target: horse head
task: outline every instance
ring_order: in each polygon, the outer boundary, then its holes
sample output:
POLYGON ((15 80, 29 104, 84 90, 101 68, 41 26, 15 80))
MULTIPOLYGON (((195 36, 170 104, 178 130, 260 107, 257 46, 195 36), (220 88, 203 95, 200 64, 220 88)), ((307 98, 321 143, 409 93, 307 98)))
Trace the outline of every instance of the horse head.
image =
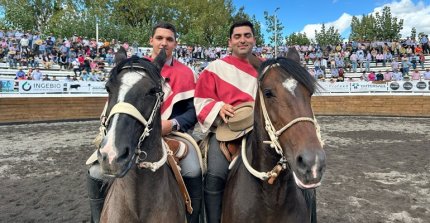
POLYGON ((263 140, 269 139, 271 146, 276 152, 275 156, 281 156, 280 163, 283 163, 284 168, 289 167, 293 174, 296 183, 301 189, 312 188, 319 186, 325 167, 325 154, 320 136, 318 123, 316 122, 311 105, 311 97, 315 90, 316 86, 316 82, 300 64, 300 58, 296 50, 293 48, 289 50, 287 58, 278 58, 265 61, 260 67, 259 86, 259 90, 256 102, 256 123, 262 129, 266 129, 266 133, 263 140))
POLYGON ((122 47, 117 53, 115 57, 116 66, 112 70, 106 86, 109 95, 106 112, 107 118, 105 124, 106 132, 99 149, 98 154, 98 159, 103 171, 105 175, 120 177, 124 176, 133 165, 140 160, 149 159, 156 159, 160 156, 161 151, 154 148, 161 148, 161 130, 160 107, 163 97, 163 93, 162 89, 163 79, 160 73, 166 59, 166 55, 163 49, 158 57, 152 63, 148 60, 135 57, 127 58, 126 52, 122 47))

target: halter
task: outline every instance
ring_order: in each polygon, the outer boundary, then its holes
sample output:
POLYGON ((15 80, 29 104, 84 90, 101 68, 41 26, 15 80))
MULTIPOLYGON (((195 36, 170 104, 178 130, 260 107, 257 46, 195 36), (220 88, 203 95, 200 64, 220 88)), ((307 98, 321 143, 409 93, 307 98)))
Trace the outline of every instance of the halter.
MULTIPOLYGON (((271 148, 275 149, 276 153, 280 155, 281 157, 277 164, 271 171, 265 172, 260 172, 254 169, 249 163, 246 156, 246 140, 245 136, 242 140, 242 151, 241 153, 244 164, 246 168, 251 174, 260 179, 264 181, 269 180, 269 183, 272 184, 281 171, 287 169, 287 160, 283 152, 281 144, 280 146, 279 138, 282 134, 284 132, 293 125, 299 122, 305 121, 306 122, 310 122, 314 124, 319 142, 323 145, 321 138, 320 132, 320 128, 315 118, 303 117, 299 117, 294 119, 277 131, 273 125, 266 108, 262 92, 260 88, 258 90, 260 100, 260 104, 264 119, 265 123, 265 129, 268 135, 269 135, 270 141, 262 141, 266 144, 270 144, 271 148)), ((270 69, 274 67, 280 66, 280 64, 276 63, 265 68, 262 73, 261 81, 266 72, 270 69)))
MULTIPOLYGON (((154 119, 156 113, 160 107, 163 100, 164 92, 159 92, 155 94, 157 98, 154 106, 152 109, 151 114, 148 120, 145 119, 135 106, 129 103, 125 102, 120 102, 114 105, 111 110, 108 117, 101 127, 106 136, 107 127, 106 125, 115 114, 119 114, 121 113, 130 115, 136 119, 146 127, 143 132, 139 138, 139 141, 132 159, 136 156, 136 163, 139 168, 148 168, 154 172, 160 168, 167 160, 167 147, 162 139, 163 154, 162 157, 159 161, 155 162, 143 162, 147 157, 147 153, 141 149, 141 146, 146 137, 149 136, 152 130, 152 126, 154 119)), ((128 66, 123 68, 129 68, 128 66)), ((137 67, 140 68, 145 68, 141 67, 137 67)))

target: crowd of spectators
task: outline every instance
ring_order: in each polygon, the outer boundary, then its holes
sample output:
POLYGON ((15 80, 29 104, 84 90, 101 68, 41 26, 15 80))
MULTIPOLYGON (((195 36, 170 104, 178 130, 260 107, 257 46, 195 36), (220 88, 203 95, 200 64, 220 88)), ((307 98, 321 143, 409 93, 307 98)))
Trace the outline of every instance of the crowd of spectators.
MULTIPOLYGON (((48 74, 41 76, 39 66, 46 70, 52 69, 54 63, 62 70, 74 71, 71 80, 83 80, 102 81, 106 79, 107 75, 106 65, 110 67, 114 65, 114 55, 117 49, 122 46, 129 51, 129 55, 136 55, 142 57, 150 55, 150 50, 144 51, 135 43, 131 44, 114 40, 109 41, 102 38, 97 42, 94 38, 81 37, 76 34, 70 37, 54 36, 51 32, 48 36, 36 32, 16 30, 5 31, 0 29, 0 59, 8 63, 10 68, 19 68, 15 79, 48 80, 48 74), (24 72, 22 67, 27 67, 28 71, 24 72)), ((333 46, 331 45, 323 47, 316 44, 300 46, 294 46, 300 53, 304 65, 311 75, 322 80, 329 78, 338 81, 345 81, 345 72, 362 73, 360 80, 396 80, 429 78, 428 69, 424 73, 419 73, 418 68, 424 71, 425 55, 430 53, 428 35, 421 35, 417 41, 409 38, 399 41, 386 41, 360 42, 352 41, 333 46), (371 62, 374 67, 390 68, 376 72, 371 70, 371 62)), ((228 48, 178 45, 175 52, 177 59, 192 68, 197 74, 211 61, 225 56, 229 54, 228 48)), ((269 46, 255 47, 254 52, 259 56, 266 59, 274 57, 274 48, 269 46)), ((278 46, 278 56, 285 56, 289 46, 278 46)))

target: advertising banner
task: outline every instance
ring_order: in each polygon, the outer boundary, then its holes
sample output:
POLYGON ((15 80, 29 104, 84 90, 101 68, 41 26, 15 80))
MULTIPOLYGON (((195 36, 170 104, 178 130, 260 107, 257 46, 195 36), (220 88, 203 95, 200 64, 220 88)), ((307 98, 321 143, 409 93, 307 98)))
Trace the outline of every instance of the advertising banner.
POLYGON ((381 83, 369 82, 350 82, 351 86, 351 92, 387 92, 387 85, 385 82, 381 83))
POLYGON ((15 82, 14 80, 0 80, 0 92, 14 92, 14 88, 15 82))
POLYGON ((350 92, 350 83, 346 82, 318 82, 318 84, 322 87, 318 90, 320 90, 320 92, 325 92, 329 93, 330 92, 345 93, 350 92))
POLYGON ((18 92, 21 93, 61 93, 63 92, 65 87, 67 87, 64 82, 56 81, 42 81, 27 80, 23 81, 19 81, 19 88, 18 92))
POLYGON ((395 92, 409 92, 413 91, 416 92, 429 92, 430 90, 430 81, 428 80, 424 80, 426 81, 398 81, 390 82, 388 85, 388 91, 395 92))

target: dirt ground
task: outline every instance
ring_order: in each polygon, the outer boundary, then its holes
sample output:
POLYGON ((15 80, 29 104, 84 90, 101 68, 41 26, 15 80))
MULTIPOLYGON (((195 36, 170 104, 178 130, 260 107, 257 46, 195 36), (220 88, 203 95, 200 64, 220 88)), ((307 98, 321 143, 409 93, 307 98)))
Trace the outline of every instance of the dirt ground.
MULTIPOLYGON (((318 117, 327 154, 327 168, 322 185, 318 190, 318 222, 383 223, 399 222, 410 223, 430 223, 430 119, 426 118, 322 117, 318 117)), ((85 177, 86 167, 83 163, 93 150, 91 142, 97 131, 98 122, 94 121, 70 122, 12 125, 0 125, 0 208, 0 222, 89 222, 89 206, 87 198, 85 177)))

